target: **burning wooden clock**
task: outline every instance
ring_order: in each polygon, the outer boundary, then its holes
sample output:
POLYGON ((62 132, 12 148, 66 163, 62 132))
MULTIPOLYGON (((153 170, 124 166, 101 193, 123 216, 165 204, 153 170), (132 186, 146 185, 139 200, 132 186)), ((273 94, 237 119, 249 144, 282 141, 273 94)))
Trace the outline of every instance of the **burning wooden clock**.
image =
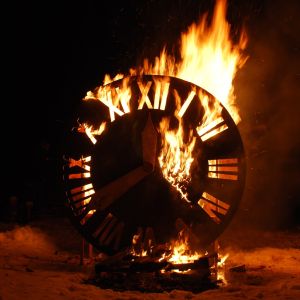
POLYGON ((235 213, 242 196, 245 180, 245 166, 243 144, 237 127, 227 110, 214 97, 201 87, 174 77, 151 75, 125 77, 102 86, 87 94, 66 144, 63 169, 67 198, 67 206, 72 220, 85 239, 101 251, 112 254, 130 247, 135 238, 139 237, 145 248, 167 243, 177 237, 182 230, 188 231, 192 245, 198 249, 204 249, 210 244, 223 232, 235 213))

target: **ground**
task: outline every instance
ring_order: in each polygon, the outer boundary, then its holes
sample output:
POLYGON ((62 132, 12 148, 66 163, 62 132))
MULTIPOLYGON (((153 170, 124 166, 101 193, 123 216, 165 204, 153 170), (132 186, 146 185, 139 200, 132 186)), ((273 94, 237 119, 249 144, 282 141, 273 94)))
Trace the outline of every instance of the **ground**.
POLYGON ((226 264, 226 279, 228 284, 215 289, 195 294, 191 292, 177 290, 161 293, 143 293, 135 291, 122 292, 110 290, 104 290, 92 285, 82 283, 93 274, 93 264, 86 259, 84 265, 80 265, 80 253, 82 238, 66 218, 44 218, 23 226, 14 224, 0 223, 0 300, 21 300, 72 299, 76 300, 93 299, 108 299, 123 300, 156 299, 260 299, 300 299, 300 229, 273 232, 241 228, 235 225, 230 226, 220 238, 220 252, 229 254, 226 264), (245 272, 232 272, 229 268, 240 265, 245 265, 245 272))

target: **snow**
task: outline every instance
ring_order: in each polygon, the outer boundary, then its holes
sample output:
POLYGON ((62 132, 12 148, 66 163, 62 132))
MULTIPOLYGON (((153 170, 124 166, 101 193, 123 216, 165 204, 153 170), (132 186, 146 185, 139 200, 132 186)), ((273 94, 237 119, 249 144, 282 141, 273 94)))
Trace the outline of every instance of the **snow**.
POLYGON ((217 289, 195 294, 188 291, 175 290, 171 292, 157 293, 143 293, 136 291, 129 291, 123 292, 101 289, 95 286, 83 283, 83 281, 93 274, 93 261, 86 258, 84 265, 80 265, 80 250, 82 239, 67 219, 61 218, 38 220, 24 226, 13 224, 0 224, 0 300, 21 300, 72 299, 77 300, 104 299, 127 300, 152 299, 254 299, 300 299, 300 231, 296 230, 292 232, 266 232, 254 230, 230 228, 220 237, 221 253, 230 253, 226 263, 226 277, 228 284, 217 289), (246 272, 231 272, 230 267, 245 264, 246 272))

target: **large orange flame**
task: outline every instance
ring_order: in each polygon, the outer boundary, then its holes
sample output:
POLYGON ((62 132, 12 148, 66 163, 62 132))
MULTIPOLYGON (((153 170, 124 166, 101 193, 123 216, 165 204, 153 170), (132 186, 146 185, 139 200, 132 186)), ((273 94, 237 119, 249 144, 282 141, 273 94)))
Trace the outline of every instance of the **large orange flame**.
MULTIPOLYGON (((177 62, 174 56, 168 54, 164 47, 160 56, 155 58, 155 62, 152 65, 147 58, 144 61, 143 67, 137 70, 131 70, 132 74, 138 73, 164 75, 174 76, 193 83, 205 89, 217 98, 226 108, 236 123, 240 121, 239 113, 235 103, 233 80, 239 68, 243 66, 247 59, 243 52, 247 43, 247 37, 244 29, 240 36, 238 44, 234 44, 230 36, 230 25, 226 19, 226 8, 227 4, 226 0, 217 0, 211 23, 207 23, 207 15, 199 19, 199 23, 193 23, 186 32, 182 33, 180 48, 181 57, 177 62)), ((212 113, 215 109, 206 109, 207 114, 212 113)))

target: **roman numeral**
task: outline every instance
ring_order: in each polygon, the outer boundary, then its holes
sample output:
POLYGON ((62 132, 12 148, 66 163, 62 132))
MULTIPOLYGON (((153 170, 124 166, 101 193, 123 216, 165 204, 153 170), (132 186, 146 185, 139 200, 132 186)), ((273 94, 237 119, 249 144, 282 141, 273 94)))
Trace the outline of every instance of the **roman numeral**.
POLYGON ((112 91, 110 90, 106 92, 106 98, 100 98, 100 101, 104 104, 109 108, 110 118, 112 123, 115 119, 115 113, 120 116, 124 115, 124 111, 123 113, 117 106, 119 101, 115 101, 117 102, 117 105, 114 105, 113 102, 112 95, 112 91))
POLYGON ((86 156, 88 157, 82 157, 81 159, 77 160, 70 158, 68 160, 68 164, 69 168, 79 167, 80 168, 88 172, 82 172, 72 173, 68 175, 68 178, 71 179, 75 179, 88 178, 91 176, 90 171, 90 166, 86 163, 89 163, 91 160, 91 156, 86 156))
POLYGON ((142 110, 145 103, 149 109, 152 109, 153 108, 150 100, 148 96, 148 93, 152 84, 152 81, 148 81, 145 87, 142 82, 137 82, 139 88, 141 93, 141 97, 138 102, 139 103, 138 107, 139 111, 141 108, 142 110))
POLYGON ((86 198, 90 196, 95 193, 94 188, 93 190, 93 186, 90 182, 90 184, 88 184, 71 189, 70 192, 72 196, 73 201, 78 201, 86 198))
POLYGON ((195 94, 196 95, 195 91, 192 90, 188 95, 188 96, 184 102, 184 103, 180 109, 178 113, 178 116, 182 118, 186 111, 189 106, 194 98, 195 94))
POLYGON ((198 202, 198 204, 209 216, 214 222, 218 224, 222 221, 220 219, 216 214, 216 213, 224 215, 226 215, 230 206, 230 205, 205 192, 204 192, 198 202))
POLYGON ((131 89, 127 87, 127 82, 124 78, 123 83, 123 87, 122 89, 118 88, 116 88, 117 98, 118 96, 118 102, 120 101, 125 114, 130 112, 129 102, 131 97, 131 89))
POLYGON ((119 221, 118 221, 117 217, 116 217, 110 213, 107 215, 99 226, 97 230, 93 233, 93 235, 98 241, 100 245, 109 246, 107 245, 112 245, 113 249, 116 250, 118 249, 120 244, 121 238, 124 228, 124 223, 119 221))
POLYGON ((230 180, 238 180, 238 159, 236 158, 228 158, 226 159, 222 159, 208 160, 208 177, 212 178, 230 180))
POLYGON ((218 118, 214 120, 204 127, 200 126, 200 128, 197 128, 197 132, 203 142, 222 132, 228 128, 228 127, 225 123, 224 119, 222 117, 218 117, 218 118))
POLYGON ((70 190, 71 198, 72 202, 71 202, 75 208, 73 210, 76 216, 78 216, 80 220, 81 224, 84 224, 87 220, 90 217, 97 211, 89 208, 88 205, 91 201, 91 197, 89 197, 95 193, 95 192, 91 183, 85 185, 79 186, 70 190))
POLYGON ((166 106, 167 99, 169 90, 170 82, 168 82, 161 80, 154 80, 155 82, 155 88, 154 105, 154 109, 156 109, 165 110, 166 106))

